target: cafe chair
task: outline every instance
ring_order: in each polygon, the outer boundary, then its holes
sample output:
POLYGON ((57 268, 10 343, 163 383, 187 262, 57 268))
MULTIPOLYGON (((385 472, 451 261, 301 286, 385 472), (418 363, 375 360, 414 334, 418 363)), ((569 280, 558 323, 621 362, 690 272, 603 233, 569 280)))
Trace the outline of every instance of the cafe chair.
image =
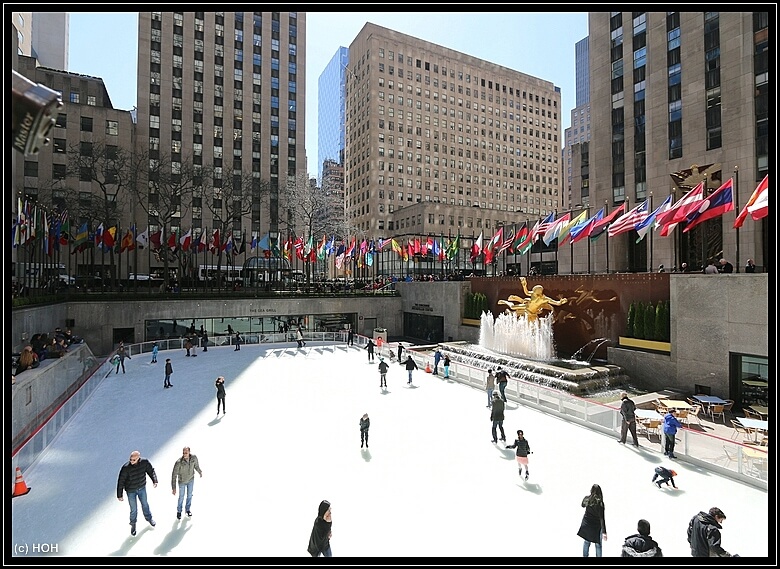
POLYGON ((643 431, 648 440, 650 440, 650 435, 651 431, 657 433, 658 429, 661 424, 661 419, 649 419, 639 423, 640 430, 643 431))
POLYGON ((689 424, 689 416, 690 410, 688 409, 681 409, 677 411, 677 418, 682 424, 687 425, 689 424))
MULTIPOLYGON (((728 468, 731 462, 738 462, 739 459, 736 452, 731 452, 726 445, 723 445, 723 449, 725 457, 727 462, 725 466, 728 468)), ((723 456, 719 458, 724 458, 723 456)))
POLYGON ((702 405, 700 404, 696 403, 691 405, 691 409, 687 413, 688 424, 690 424, 690 419, 694 417, 701 426, 700 414, 702 410, 702 405))
POLYGON ((743 411, 745 415, 746 418, 761 420, 762 420, 762 418, 760 414, 750 409, 746 408, 743 411))
POLYGON ((714 422, 716 417, 721 417, 725 425, 725 414, 724 410, 725 406, 721 404, 717 405, 711 405, 709 411, 712 421, 714 422))
POLYGON ((736 401, 729 399, 725 399, 726 403, 724 406, 724 412, 731 414, 732 412, 732 408, 735 402, 736 401))
POLYGON ((730 421, 734 429, 734 431, 731 438, 734 439, 741 435, 745 437, 742 442, 745 444, 756 444, 754 440, 754 431, 742 425, 737 421, 732 419, 730 421))

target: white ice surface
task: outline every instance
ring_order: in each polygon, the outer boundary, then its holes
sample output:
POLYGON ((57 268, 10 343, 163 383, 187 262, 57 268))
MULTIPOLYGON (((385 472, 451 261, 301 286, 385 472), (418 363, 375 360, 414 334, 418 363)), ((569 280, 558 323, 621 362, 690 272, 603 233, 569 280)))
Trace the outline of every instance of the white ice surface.
POLYGON ((671 463, 643 438, 643 450, 618 444, 611 438, 509 401, 504 425, 510 444, 521 427, 531 447, 529 482, 520 479, 513 451, 492 444, 486 393, 421 371, 414 372, 414 387, 406 387, 407 372, 395 362, 390 365, 387 391, 380 390, 377 366, 368 364, 365 350, 337 345, 312 345, 298 351, 293 344, 213 348, 187 359, 183 351, 161 352, 155 365, 146 354, 127 360, 127 373, 107 377, 37 462, 22 474, 32 492, 12 500, 12 546, 54 545, 63 556, 164 556, 198 558, 303 557, 320 500, 332 502, 333 522, 331 546, 335 557, 440 557, 557 558, 581 556, 582 540, 576 535, 583 513, 580 503, 594 482, 603 486, 608 531, 602 554, 617 557, 625 537, 635 532, 637 519, 646 518, 665 555, 690 557, 685 531, 692 515, 716 505, 726 513, 722 544, 729 552, 762 557, 769 555, 768 494, 763 491, 676 461, 678 491, 651 485, 654 466, 671 463), (149 527, 139 510, 138 536, 130 537, 128 502, 116 500, 117 472, 135 448, 152 462, 160 482, 156 489, 147 481, 149 502, 157 527, 149 527), (171 494, 171 468, 186 444, 199 459, 204 477, 196 477, 191 519, 175 520, 177 497, 171 494), (216 416, 215 377, 225 375, 229 414, 216 416), (367 411, 371 420, 369 452, 360 448, 358 419, 367 411), (173 389, 163 389, 165 357, 173 358, 173 389))

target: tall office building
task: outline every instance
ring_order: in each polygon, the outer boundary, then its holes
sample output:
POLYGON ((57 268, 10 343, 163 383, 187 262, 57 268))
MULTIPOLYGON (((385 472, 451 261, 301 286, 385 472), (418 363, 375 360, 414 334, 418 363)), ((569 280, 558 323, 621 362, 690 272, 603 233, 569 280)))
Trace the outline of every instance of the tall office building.
MULTIPOLYGON (((235 236, 243 230, 257 234, 282 231, 288 217, 285 189, 307 171, 305 141, 305 85, 306 23, 305 12, 141 12, 139 16, 137 148, 150 151, 152 160, 168 155, 175 169, 187 160, 213 170, 215 186, 235 189, 247 175, 271 188, 268 199, 253 201, 250 213, 228 221, 235 236)), ((186 231, 192 226, 194 235, 218 224, 208 206, 197 193, 186 215, 173 224, 186 231)), ((152 231, 156 229, 154 218, 148 220, 152 231)))
MULTIPOLYGON (((768 67, 770 48, 767 12, 595 12, 589 14, 589 46, 591 122, 593 126, 589 148, 589 176, 591 215, 604 204, 608 212, 628 201, 629 209, 652 196, 654 208, 671 194, 675 200, 702 181, 710 193, 732 177, 742 206, 768 171, 769 107, 768 67)), ((574 271, 645 271, 660 264, 670 267, 684 263, 697 268, 710 259, 725 257, 733 261, 739 251, 741 264, 750 256, 760 267, 767 262, 767 220, 746 222, 739 231, 733 230, 734 213, 727 213, 684 233, 681 225, 670 237, 650 236, 637 243, 635 231, 598 241, 585 257, 574 244, 574 271)), ((561 266, 569 267, 569 259, 561 261, 561 266)), ((567 247, 559 254, 568 255, 567 247)))
POLYGON ((318 80, 318 165, 318 179, 323 180, 325 162, 334 162, 343 163, 344 141, 345 103, 345 86, 348 70, 349 56, 347 47, 339 47, 321 74, 318 80))
POLYGON ((563 150, 566 175, 566 180, 563 195, 563 209, 567 210, 588 204, 589 198, 586 178, 583 186, 581 168, 581 153, 583 149, 581 145, 590 141, 590 113, 589 92, 588 37, 575 43, 576 107, 570 112, 570 127, 564 130, 564 139, 565 145, 563 150), (577 192, 572 192, 573 178, 576 174, 579 183, 577 192))
POLYGON ((367 22, 350 45, 346 113, 345 201, 349 224, 370 235, 417 233, 452 234, 491 233, 497 225, 535 219, 559 207, 563 174, 560 170, 560 89, 548 81, 367 22))
POLYGON ((18 49, 18 54, 33 57, 37 60, 39 65, 60 70, 68 70, 69 38, 69 14, 65 12, 58 13, 44 12, 12 12, 12 22, 16 29, 18 49))

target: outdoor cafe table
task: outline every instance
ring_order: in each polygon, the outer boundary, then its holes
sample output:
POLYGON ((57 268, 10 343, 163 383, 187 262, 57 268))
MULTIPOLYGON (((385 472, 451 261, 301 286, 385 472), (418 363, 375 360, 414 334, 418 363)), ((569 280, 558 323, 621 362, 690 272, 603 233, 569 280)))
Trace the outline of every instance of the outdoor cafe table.
POLYGON ((752 406, 748 407, 763 417, 768 417, 769 412, 768 407, 764 406, 754 405, 750 405, 752 406))
POLYGON ((757 433, 759 430, 762 431, 767 432, 769 428, 768 425, 768 421, 748 418, 743 417, 739 417, 737 420, 741 425, 749 429, 753 430, 754 434, 754 440, 758 441, 757 440, 757 433))
POLYGON ((662 420, 663 416, 653 409, 641 409, 637 408, 635 411, 635 416, 641 419, 653 419, 662 420))
POLYGON ((670 400, 666 399, 661 401, 662 405, 669 409, 673 408, 679 410, 686 409, 690 410, 692 408, 691 404, 686 401, 676 400, 670 400))
POLYGON ((710 404, 724 405, 728 403, 728 402, 716 396, 702 395, 694 395, 693 399, 700 401, 701 403, 710 404))

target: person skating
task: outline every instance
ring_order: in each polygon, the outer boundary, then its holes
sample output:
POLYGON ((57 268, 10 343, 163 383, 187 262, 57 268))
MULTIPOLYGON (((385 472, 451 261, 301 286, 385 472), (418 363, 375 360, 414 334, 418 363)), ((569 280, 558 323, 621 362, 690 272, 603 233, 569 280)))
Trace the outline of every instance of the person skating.
POLYGON ((156 341, 153 345, 152 352, 152 358, 150 363, 157 363, 157 359, 159 348, 159 347, 156 341))
POLYGON ((495 377, 493 373, 493 369, 490 369, 487 376, 486 381, 486 388, 488 399, 488 408, 492 406, 492 397, 495 387, 495 377))
POLYGON ((373 341, 372 339, 369 339, 367 344, 365 347, 368 353, 368 362, 370 363, 374 361, 374 356, 375 352, 374 349, 376 345, 373 341))
POLYGON ((236 331, 235 336, 235 347, 234 351, 239 351, 242 340, 239 331, 236 331))
POLYGON ((720 508, 714 507, 707 512, 700 512, 690 520, 687 532, 688 541, 691 547, 691 555, 694 557, 731 557, 732 555, 721 546, 721 535, 722 523, 727 518, 720 508))
POLYGON ((650 525, 647 520, 639 519, 637 526, 637 534, 626 537, 621 552, 621 557, 635 557, 639 558, 646 557, 663 557, 662 550, 655 541, 650 537, 650 525))
POLYGON ((332 519, 331 504, 327 500, 323 500, 318 507, 318 515, 314 522, 307 550, 312 557, 317 557, 321 555, 328 557, 332 557, 332 552, 330 544, 330 539, 332 536, 332 519))
POLYGON ((379 371, 380 375, 380 387, 387 387, 386 380, 386 376, 389 369, 389 365, 385 362, 384 358, 380 356, 379 360, 380 362, 378 366, 379 371))
POLYGON ((506 403, 507 399, 505 394, 505 390, 509 379, 508 373, 499 366, 496 371, 495 375, 495 379, 498 385, 500 396, 503 402, 506 403))
POLYGON ((416 363, 413 359, 411 355, 408 355, 405 364, 405 368, 408 373, 408 385, 412 384, 413 371, 419 369, 416 363))
POLYGON ((675 471, 661 466, 657 466, 654 471, 654 475, 652 479, 652 482, 657 485, 660 490, 661 484, 664 483, 668 486, 671 481, 671 483, 673 488, 677 489, 677 486, 675 485, 674 478, 677 474, 675 471))
POLYGON ((144 517, 153 528, 156 524, 153 518, 147 499, 146 486, 146 476, 151 479, 156 489, 158 482, 154 468, 148 460, 140 456, 140 451, 135 450, 130 453, 129 461, 122 466, 119 473, 117 484, 117 497, 119 501, 124 501, 123 493, 127 493, 130 510, 131 535, 136 536, 137 502, 140 501, 144 517))
POLYGON ((190 453, 190 447, 184 447, 180 458, 176 460, 173 467, 171 483, 172 491, 172 495, 176 495, 178 486, 179 494, 177 506, 177 519, 181 519, 182 509, 184 501, 184 495, 187 494, 185 509, 187 516, 192 517, 191 508, 192 496, 194 485, 194 474, 197 471, 201 478, 202 474, 197 456, 190 453))
POLYGON ((359 422, 361 439, 361 448, 363 448, 364 442, 367 449, 368 447, 368 437, 370 424, 370 420, 368 414, 364 413, 359 422))
POLYGON ((498 442, 496 429, 498 428, 501 433, 501 441, 506 441, 505 433, 503 426, 505 405, 498 392, 494 392, 493 397, 493 403, 491 407, 491 413, 490 417, 492 422, 492 442, 497 443, 498 442))
POLYGON ((170 358, 167 358, 165 364, 165 371, 164 388, 172 387, 172 382, 171 384, 170 377, 173 372, 172 364, 170 358))
POLYGON ((627 392, 621 392, 621 400, 620 413, 622 417, 621 431, 621 435, 617 442, 625 444, 627 436, 627 432, 630 431, 633 439, 634 446, 639 447, 636 431, 636 420, 635 413, 636 405, 628 396, 627 392))
POLYGON ((400 358, 402 358, 403 347, 401 343, 401 342, 398 343, 397 352, 397 360, 400 365, 403 365, 404 361, 400 358))
POLYGON ((219 376, 215 381, 217 404, 217 415, 219 415, 220 407, 221 406, 223 415, 226 413, 225 404, 226 393, 224 384, 225 380, 224 376, 219 376))
POLYGON ((517 430, 517 438, 512 445, 508 445, 504 448, 510 449, 512 448, 516 449, 516 458, 519 468, 519 475, 522 476, 523 470, 523 466, 525 466, 525 480, 528 480, 529 475, 528 462, 528 455, 533 453, 531 452, 528 442, 524 437, 522 430, 517 430))
POLYGON ((585 496, 580 504, 585 510, 579 531, 577 535, 583 539, 583 557, 588 557, 591 543, 595 545, 596 557, 602 557, 602 539, 607 541, 607 530, 605 520, 605 508, 602 490, 599 484, 593 484, 589 495, 585 496))

